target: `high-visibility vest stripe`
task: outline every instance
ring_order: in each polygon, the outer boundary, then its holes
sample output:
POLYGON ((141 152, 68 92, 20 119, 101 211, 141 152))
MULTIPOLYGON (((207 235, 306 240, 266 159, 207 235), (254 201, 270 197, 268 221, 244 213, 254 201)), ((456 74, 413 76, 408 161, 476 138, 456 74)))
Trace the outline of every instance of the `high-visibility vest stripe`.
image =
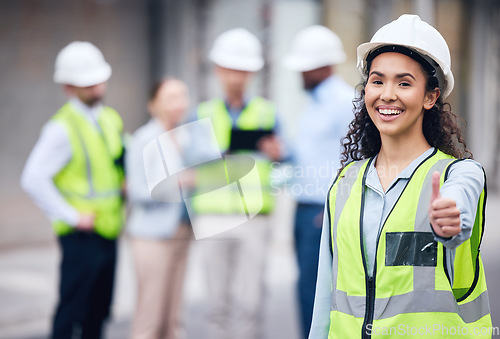
MULTIPOLYGON (((334 194, 339 195, 335 201, 335 207, 333 211, 329 210, 330 215, 334 214, 333 225, 330 229, 331 233, 330 239, 333 246, 333 268, 331 304, 331 309, 339 309, 336 307, 340 307, 345 310, 345 313, 354 315, 348 304, 341 302, 341 306, 337 305, 337 299, 338 295, 337 292, 341 292, 339 297, 342 298, 342 291, 337 290, 338 262, 338 252, 336 238, 336 233, 339 217, 348 199, 351 195, 351 192, 354 182, 360 179, 357 177, 365 171, 361 170, 366 166, 368 160, 361 160, 363 161, 353 162, 348 165, 341 176, 344 180, 338 183, 334 194)), ((364 296, 361 300, 353 299, 352 301, 357 305, 364 305, 365 301, 364 296)), ((330 204, 327 203, 327 207, 330 208, 330 204)), ((364 306, 361 308, 364 314, 364 306)), ((358 307, 355 308, 357 311, 358 307)))
MULTIPOLYGON (((400 295, 396 295, 389 298, 378 298, 377 303, 385 307, 375 307, 374 320, 381 319, 390 318, 402 313, 438 312, 459 313, 465 323, 472 323, 489 314, 488 299, 488 295, 487 291, 482 292, 480 296, 469 303, 458 305, 454 302, 453 294, 449 291, 437 290, 439 291, 415 291, 400 295), (443 302, 436 303, 436 300, 443 300, 443 302)), ((345 291, 335 290, 335 304, 331 304, 331 310, 336 310, 346 314, 361 318, 364 317, 366 297, 362 296, 348 296, 345 291)))

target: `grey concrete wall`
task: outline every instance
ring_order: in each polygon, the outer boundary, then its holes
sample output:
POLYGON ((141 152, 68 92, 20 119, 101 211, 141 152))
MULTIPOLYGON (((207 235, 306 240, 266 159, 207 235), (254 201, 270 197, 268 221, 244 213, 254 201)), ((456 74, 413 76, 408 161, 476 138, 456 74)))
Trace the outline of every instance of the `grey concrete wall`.
POLYGON ((296 119, 303 101, 300 76, 283 68, 281 59, 288 49, 294 34, 301 28, 314 23, 322 23, 336 31, 343 40, 348 57, 347 62, 338 67, 340 74, 354 86, 360 79, 355 66, 357 44, 368 40, 377 28, 403 13, 422 10, 431 17, 450 45, 457 84, 450 100, 455 111, 469 120, 467 138, 473 152, 497 181, 499 169, 498 96, 498 28, 499 2, 486 0, 470 3, 458 0, 427 0, 425 8, 416 7, 416 0, 322 0, 261 0, 257 1, 235 0, 157 0, 161 5, 161 32, 151 32, 148 7, 152 0, 90 0, 86 1, 46 0, 0 1, 0 4, 0 133, 0 244, 11 239, 50 236, 49 224, 19 188, 19 178, 22 168, 43 124, 66 101, 61 88, 52 82, 54 60, 59 50, 72 40, 88 40, 100 47, 113 68, 106 103, 115 108, 123 115, 126 129, 131 132, 147 119, 145 107, 150 78, 169 74, 179 77, 188 83, 194 108, 199 101, 222 93, 212 71, 212 65, 206 58, 212 42, 219 33, 234 27, 246 27, 264 41, 269 68, 256 75, 249 93, 267 96, 276 102, 283 117, 285 132, 293 137, 296 119), (270 21, 266 27, 262 9, 267 4, 270 9, 270 21), (157 44, 153 61, 150 54, 152 43, 157 44))
POLYGON ((321 23, 321 6, 317 1, 299 0, 283 0, 279 1, 274 1, 272 19, 272 24, 270 36, 270 46, 271 50, 270 55, 270 96, 278 106, 282 120, 283 127, 289 142, 294 141, 297 128, 298 119, 303 110, 303 106, 306 98, 300 73, 288 69, 283 66, 282 61, 283 57, 290 51, 292 41, 298 31, 308 26, 321 23))
POLYGON ((26 0, 22 1, 0 1, 0 8, 0 158, 0 227, 2 231, 0 243, 18 239, 28 239, 51 235, 48 223, 38 210, 32 205, 19 187, 19 176, 29 153, 36 141, 41 127, 66 100, 60 86, 51 82, 55 58, 59 50, 73 40, 85 40, 93 42, 102 50, 113 70, 106 102, 122 114, 126 129, 131 131, 145 120, 145 103, 148 84, 148 63, 146 2, 139 0, 107 1, 26 0))
POLYGON ((294 35, 301 28, 320 22, 320 3, 312 0, 263 0, 257 1, 235 0, 213 0, 204 2, 199 0, 186 0, 181 2, 167 2, 163 9, 166 20, 163 27, 164 32, 159 54, 163 55, 158 72, 179 77, 188 83, 194 110, 197 102, 223 95, 222 89, 213 72, 213 65, 207 58, 212 43, 219 34, 229 29, 243 27, 257 36, 263 45, 266 62, 265 68, 254 75, 248 90, 248 95, 263 95, 276 103, 283 121, 283 128, 288 136, 293 136, 296 118, 300 111, 303 101, 302 83, 299 74, 289 71, 282 66, 281 59, 287 53, 294 35), (264 9, 267 4, 269 11, 267 25, 264 15, 264 9))
POLYGON ((468 15, 474 24, 467 33, 470 40, 470 48, 468 52, 469 62, 468 67, 469 73, 463 90, 468 96, 467 104, 470 135, 470 146, 474 153, 476 159, 482 163, 486 170, 491 188, 498 190, 500 186, 500 103, 500 1, 476 1, 468 15))
POLYGON ((61 87, 52 82, 55 57, 60 49, 73 40, 89 40, 100 48, 113 69, 106 103, 121 112, 127 132, 132 132, 148 118, 146 107, 147 93, 151 80, 167 75, 177 76, 187 82, 191 93, 193 110, 199 101, 221 94, 221 89, 212 72, 212 65, 207 59, 208 50, 216 36, 225 30, 236 27, 247 28, 263 41, 269 63, 267 70, 256 75, 249 92, 258 95, 266 95, 277 102, 285 118, 285 128, 293 128, 293 118, 299 113, 301 85, 298 75, 285 71, 279 62, 288 48, 293 35, 299 28, 318 22, 319 2, 311 0, 263 0, 259 1, 199 0, 98 0, 78 1, 56 0, 0 1, 0 64, 2 68, 0 87, 0 246, 12 243, 53 239, 48 221, 20 189, 19 180, 22 169, 43 125, 66 100, 61 87), (263 8, 266 4, 270 10, 267 24, 263 17, 263 8))
POLYGON ((323 23, 334 31, 339 36, 342 41, 347 58, 346 62, 337 66, 337 71, 350 85, 355 86, 362 80, 359 72, 356 67, 357 58, 356 55, 356 47, 367 40, 370 33, 368 32, 367 21, 369 17, 369 9, 366 5, 364 0, 325 0, 325 9, 323 12, 323 23))

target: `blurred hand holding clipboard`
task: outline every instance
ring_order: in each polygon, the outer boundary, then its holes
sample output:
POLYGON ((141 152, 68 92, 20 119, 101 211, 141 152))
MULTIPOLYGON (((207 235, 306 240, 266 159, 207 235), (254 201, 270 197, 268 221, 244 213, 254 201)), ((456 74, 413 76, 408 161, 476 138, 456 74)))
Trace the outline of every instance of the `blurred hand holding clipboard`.
POLYGON ((230 146, 228 151, 231 152, 243 150, 252 151, 257 151, 258 149, 257 145, 259 140, 263 137, 268 136, 274 136, 274 130, 244 130, 232 128, 231 133, 231 139, 230 146))

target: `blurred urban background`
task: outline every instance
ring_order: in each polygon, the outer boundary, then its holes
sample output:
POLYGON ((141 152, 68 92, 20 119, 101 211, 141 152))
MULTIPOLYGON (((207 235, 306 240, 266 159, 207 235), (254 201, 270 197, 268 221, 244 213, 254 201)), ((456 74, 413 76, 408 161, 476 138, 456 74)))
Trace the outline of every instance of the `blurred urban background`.
MULTIPOLYGON (((303 99, 300 75, 285 69, 280 63, 295 33, 303 27, 319 23, 331 28, 343 41, 348 60, 336 69, 354 87, 361 79, 356 68, 356 47, 369 39, 379 27, 405 13, 414 13, 433 25, 443 34, 451 49, 455 88, 449 99, 454 112, 467 120, 466 139, 468 147, 487 172, 489 193, 488 214, 483 252, 491 299, 494 326, 500 325, 500 267, 495 261, 500 254, 497 242, 500 238, 495 211, 500 209, 500 53, 500 2, 496 0, 135 0, 2 0, 0 4, 0 259, 0 338, 38 338, 46 335, 55 298, 58 254, 55 240, 48 221, 21 190, 19 183, 20 173, 42 126, 65 100, 61 87, 52 82, 54 60, 59 50, 73 40, 90 41, 100 48, 113 69, 106 102, 122 114, 126 131, 131 133, 148 119, 146 109, 147 93, 151 82, 165 75, 177 76, 188 84, 193 105, 221 93, 207 58, 208 49, 217 35, 230 28, 243 27, 255 34, 263 42, 266 64, 251 84, 251 92, 271 99, 276 103, 283 118, 285 134, 293 141, 296 121, 303 99)), ((274 269, 269 269, 268 338, 296 338, 294 281, 296 277, 291 242, 291 216, 294 205, 284 196, 277 214, 270 262, 274 269)), ((133 305, 134 282, 126 240, 123 238, 115 302, 115 338, 125 337, 133 305)), ((200 284, 195 263, 187 273, 186 312, 194 312, 200 284)), ((190 260, 196 263, 196 246, 190 260)))

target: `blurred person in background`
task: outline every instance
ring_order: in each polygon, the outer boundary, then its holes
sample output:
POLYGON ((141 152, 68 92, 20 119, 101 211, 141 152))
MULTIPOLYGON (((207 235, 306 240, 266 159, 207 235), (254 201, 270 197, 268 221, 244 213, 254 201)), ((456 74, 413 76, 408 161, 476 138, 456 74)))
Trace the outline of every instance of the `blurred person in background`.
MULTIPOLYGON (((259 337, 262 318, 264 267, 269 239, 270 216, 274 207, 274 201, 270 189, 271 161, 280 160, 282 146, 276 135, 277 127, 277 112, 274 104, 264 98, 247 94, 247 87, 254 73, 260 70, 264 63, 260 41, 252 34, 241 27, 224 32, 216 38, 209 54, 209 58, 215 65, 214 70, 225 95, 200 104, 197 110, 197 119, 210 118, 221 154, 229 154, 233 151, 235 131, 267 131, 271 133, 256 140, 255 149, 241 150, 242 154, 250 154, 255 161, 260 178, 261 193, 245 192, 244 202, 248 206, 263 203, 259 214, 237 227, 247 216, 241 208, 242 196, 236 191, 221 190, 210 195, 211 199, 200 200, 203 196, 195 195, 193 199, 193 208, 197 215, 195 224, 200 230, 223 229, 229 230, 203 241, 203 256, 208 292, 207 327, 206 338, 216 339, 233 338, 247 339, 259 337)), ((198 185, 202 184, 202 177, 206 177, 209 185, 212 177, 200 171, 197 175, 198 185)))
POLYGON ((345 61, 345 55, 341 41, 335 33, 323 26, 315 25, 303 29, 294 37, 290 51, 283 60, 285 66, 294 71, 301 72, 304 88, 307 93, 307 103, 299 120, 296 141, 291 150, 291 161, 294 166, 293 193, 297 202, 294 231, 296 255, 299 273, 298 284, 298 294, 303 338, 307 338, 311 323, 314 300, 324 204, 327 191, 332 178, 339 167, 341 139, 347 132, 349 123, 352 119, 354 89, 335 73, 335 66, 345 61))
POLYGON ((122 120, 116 111, 102 104, 107 87, 107 81, 111 75, 111 68, 98 48, 88 42, 75 41, 63 48, 56 57, 54 81, 62 85, 69 100, 45 125, 26 163, 21 180, 22 187, 51 221, 62 252, 60 271, 59 299, 53 323, 52 339, 81 338, 95 339, 101 337, 104 322, 109 316, 113 289, 117 248, 116 239, 120 233, 123 221, 123 208, 122 190, 124 177, 123 164, 122 120))
MULTIPOLYGON (((192 232, 188 219, 184 204, 179 198, 180 189, 178 180, 170 180, 163 189, 163 200, 168 202, 162 202, 152 199, 146 179, 145 166, 155 166, 155 159, 143 158, 143 151, 146 145, 157 137, 177 127, 184 121, 189 104, 188 91, 186 85, 180 80, 173 78, 166 78, 156 83, 150 91, 148 110, 152 117, 149 122, 136 131, 128 144, 126 160, 127 182, 127 194, 131 208, 127 229, 127 233, 130 237, 138 285, 138 289, 135 312, 132 327, 132 339, 180 339, 182 331, 181 312, 183 286, 189 247, 192 232)), ((178 139, 169 144, 163 143, 164 147, 170 146, 176 149, 164 149, 165 154, 171 155, 167 161, 183 161, 172 155, 184 153, 182 135, 174 134, 178 139)))

